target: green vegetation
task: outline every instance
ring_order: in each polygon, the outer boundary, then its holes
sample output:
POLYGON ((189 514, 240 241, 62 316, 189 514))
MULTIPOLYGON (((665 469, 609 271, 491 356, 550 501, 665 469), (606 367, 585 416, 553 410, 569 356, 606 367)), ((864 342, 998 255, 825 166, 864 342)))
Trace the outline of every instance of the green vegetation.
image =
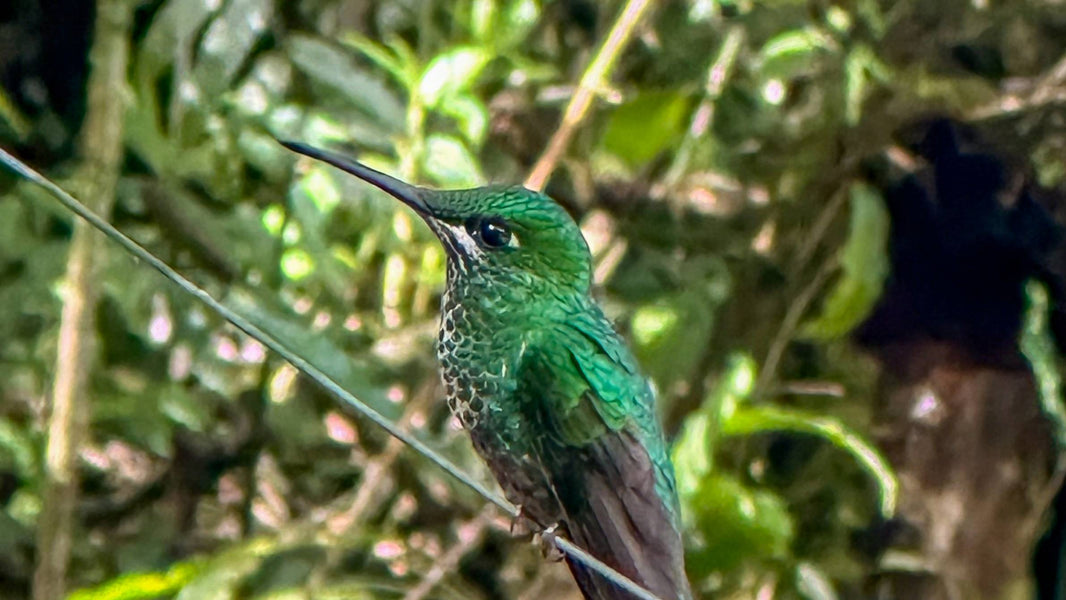
MULTIPOLYGON (((841 2, 686 0, 651 4, 577 123, 546 190, 576 215, 594 252, 598 294, 656 383, 677 467, 694 589, 705 598, 854 598, 878 566, 854 547, 854 535, 896 511, 900 484, 872 436, 878 365, 847 338, 877 302, 889 276, 889 215, 862 162, 894 145, 892 133, 917 118, 941 112, 1012 133, 1043 185, 1062 185, 1062 132, 1035 126, 1062 89, 1052 67, 1066 50, 1058 4, 1050 0, 1009 3, 848 0, 841 2), (952 58, 952 46, 997 50, 1006 74, 952 58), (1005 75, 1025 84, 1004 91, 1005 75)), ((124 107, 120 128, 89 128, 102 100, 86 99, 85 126, 53 97, 29 107, 22 91, 0 87, 0 142, 76 195, 91 199, 101 171, 114 176, 112 223, 256 324, 271 332, 367 404, 409 429, 481 481, 492 481, 442 404, 434 348, 445 255, 415 215, 370 187, 284 150, 277 138, 344 150, 374 167, 431 187, 524 181, 560 126, 560 116, 625 3, 572 0, 97 1, 124 29, 97 28, 91 78, 103 72, 100 30, 128 41, 126 79, 102 99, 124 107), (110 166, 87 148, 121 148, 110 166)), ((566 570, 508 532, 509 523, 475 494, 305 380, 292 368, 112 244, 99 243, 93 264, 96 295, 81 406, 88 422, 70 424, 80 476, 65 593, 70 600, 373 598, 563 598, 575 593, 566 570)), ((0 597, 28 598, 49 488, 47 441, 62 310, 74 293, 67 265, 74 219, 33 186, 5 172, 0 180, 0 395, 0 597)), ((1061 415, 1057 366, 1046 318, 1047 294, 1033 284, 1024 340, 1049 414, 1061 415)))

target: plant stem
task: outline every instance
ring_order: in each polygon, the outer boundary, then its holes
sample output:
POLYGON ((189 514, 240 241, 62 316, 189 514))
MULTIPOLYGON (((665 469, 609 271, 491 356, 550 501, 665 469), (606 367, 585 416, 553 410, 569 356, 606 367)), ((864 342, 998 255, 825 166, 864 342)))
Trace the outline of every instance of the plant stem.
POLYGON ((562 122, 549 141, 547 148, 538 160, 524 184, 527 189, 542 190, 569 144, 578 125, 584 120, 595 94, 603 87, 604 81, 631 37, 635 27, 652 3, 651 0, 629 0, 611 29, 606 39, 586 69, 564 113, 562 122))
POLYGON ((687 171, 697 142, 707 133, 713 123, 715 106, 726 84, 730 78, 737 58, 745 40, 745 29, 738 24, 729 29, 723 42, 717 58, 712 63, 708 71, 704 87, 704 97, 694 112, 684 138, 674 160, 664 178, 659 195, 663 194, 675 187, 687 171))
MULTIPOLYGON (((96 267, 105 262, 103 238, 88 224, 78 219, 75 224, 66 267, 66 290, 60 324, 45 465, 45 482, 37 533, 37 557, 32 596, 34 600, 60 600, 64 595, 73 534, 78 487, 77 459, 80 444, 87 432, 89 418, 88 393, 89 372, 94 358, 95 306, 99 289, 96 267)), ((88 85, 88 108, 80 144, 83 163, 80 173, 84 194, 93 210, 101 214, 110 214, 123 152, 123 114, 125 105, 120 92, 125 89, 129 49, 130 6, 128 0, 101 0, 97 6, 93 46, 90 55, 91 74, 88 85)))

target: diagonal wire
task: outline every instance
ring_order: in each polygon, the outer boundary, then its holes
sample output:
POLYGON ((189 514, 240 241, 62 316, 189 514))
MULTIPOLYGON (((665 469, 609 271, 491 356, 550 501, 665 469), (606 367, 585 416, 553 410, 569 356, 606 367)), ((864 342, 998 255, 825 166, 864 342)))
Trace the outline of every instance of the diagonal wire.
MULTIPOLYGON (((143 261, 224 319, 280 356, 329 392, 354 408, 372 421, 512 517, 517 519, 521 512, 507 500, 466 474, 454 463, 438 453, 424 442, 357 398, 320 369, 290 349, 279 340, 215 298, 92 211, 66 191, 0 147, 0 161, 23 178, 45 189, 65 207, 83 219, 138 259, 143 261)), ((566 554, 642 600, 663 600, 568 540, 556 535, 547 538, 566 554)))

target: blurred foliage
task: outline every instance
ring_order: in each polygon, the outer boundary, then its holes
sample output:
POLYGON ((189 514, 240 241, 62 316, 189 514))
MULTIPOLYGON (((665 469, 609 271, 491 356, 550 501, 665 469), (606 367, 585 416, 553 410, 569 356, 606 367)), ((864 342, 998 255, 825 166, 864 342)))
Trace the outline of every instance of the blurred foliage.
MULTIPOLYGON (((892 513, 897 482, 868 439, 876 369, 846 339, 872 308, 888 275, 888 221, 878 191, 864 181, 863 160, 892 146, 891 132, 918 116, 945 112, 1015 133, 1043 184, 1062 184, 1063 137, 1042 124, 1040 81, 1066 49, 1066 21, 1054 1, 984 2, 686 0, 659 4, 626 52, 548 189, 579 218, 596 257, 597 291, 657 383, 677 465, 694 585, 708 597, 834 598, 853 595, 875 566, 852 542, 869 523, 892 513), (989 51, 996 60, 981 62, 957 49, 989 51)), ((137 15, 128 85, 114 99, 126 103, 126 159, 113 221, 149 249, 301 352, 367 403, 414 429, 471 473, 489 477, 439 399, 433 346, 445 255, 426 228, 395 201, 320 164, 294 159, 274 138, 337 148, 410 181, 444 187, 520 181, 558 124, 559 110, 622 5, 581 0, 310 0, 130 1, 137 15)), ((84 479, 70 598, 370 598, 412 594, 430 569, 477 527, 488 532, 428 594, 436 598, 523 598, 572 594, 567 573, 480 515, 482 500, 302 380, 293 369, 115 249, 103 271, 98 368, 92 372, 92 437, 82 451, 84 479)), ((0 302, 15 309, 0 312, 0 596, 25 598, 32 570, 33 534, 40 505, 44 410, 64 285, 61 277, 72 219, 5 174, 0 179, 0 302)), ((0 60, 0 143, 24 151, 61 184, 79 158, 69 152, 80 118, 50 78, 9 66, 47 60, 41 53, 0 60)), ((30 29, 48 8, 17 0, 7 27, 30 29)), ((63 74, 77 83, 83 62, 66 57, 63 74)))

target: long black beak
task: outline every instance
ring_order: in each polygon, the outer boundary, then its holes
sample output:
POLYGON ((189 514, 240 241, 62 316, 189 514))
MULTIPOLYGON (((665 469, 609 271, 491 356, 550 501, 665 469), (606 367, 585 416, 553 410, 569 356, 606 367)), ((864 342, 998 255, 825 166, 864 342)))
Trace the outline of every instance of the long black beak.
POLYGON ((297 153, 322 161, 359 178, 377 187, 401 201, 423 216, 433 216, 433 211, 426 198, 430 191, 412 185, 368 167, 340 154, 320 149, 298 142, 278 140, 281 145, 297 153))

